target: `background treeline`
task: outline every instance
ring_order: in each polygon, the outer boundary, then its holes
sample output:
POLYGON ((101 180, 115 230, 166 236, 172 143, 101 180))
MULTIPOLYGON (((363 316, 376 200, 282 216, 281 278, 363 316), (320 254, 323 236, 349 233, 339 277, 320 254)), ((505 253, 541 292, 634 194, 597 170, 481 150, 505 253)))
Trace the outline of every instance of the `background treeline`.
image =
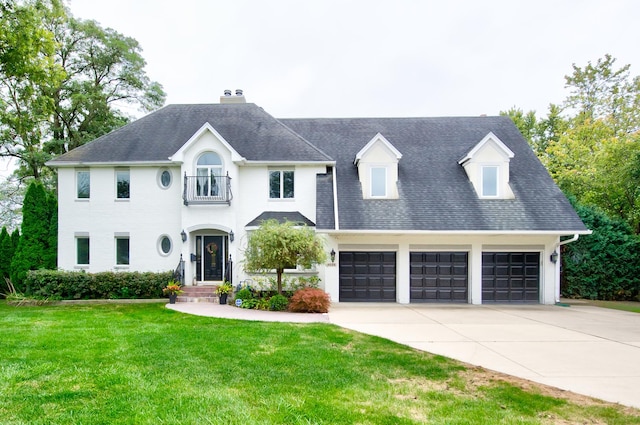
POLYGON ((593 234, 581 236, 577 242, 567 244, 562 247, 563 285, 562 294, 569 297, 614 300, 638 299, 640 282, 640 77, 630 75, 630 65, 616 67, 616 60, 609 55, 581 68, 574 64, 572 74, 565 77, 568 96, 561 105, 550 104, 546 117, 538 117, 535 111, 524 112, 516 108, 500 113, 511 117, 561 189, 572 201, 579 215, 593 234))

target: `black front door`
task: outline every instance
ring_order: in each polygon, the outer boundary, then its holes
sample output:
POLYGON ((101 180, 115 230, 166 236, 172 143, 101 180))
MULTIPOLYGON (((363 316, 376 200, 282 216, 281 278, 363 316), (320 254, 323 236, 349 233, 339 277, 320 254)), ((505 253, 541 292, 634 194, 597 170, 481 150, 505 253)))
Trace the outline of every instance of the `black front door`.
POLYGON ((225 262, 224 261, 226 257, 226 236, 196 236, 196 269, 197 267, 196 277, 198 281, 223 281, 225 262))

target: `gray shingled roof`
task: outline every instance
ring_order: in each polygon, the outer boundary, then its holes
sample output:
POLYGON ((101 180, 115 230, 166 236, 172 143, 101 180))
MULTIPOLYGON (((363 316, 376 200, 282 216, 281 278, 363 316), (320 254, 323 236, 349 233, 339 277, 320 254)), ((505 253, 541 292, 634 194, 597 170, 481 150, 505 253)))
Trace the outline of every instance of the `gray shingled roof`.
MULTIPOLYGON (((446 118, 286 119, 279 120, 336 160, 339 219, 339 229, 363 230, 368 229, 449 231, 454 230, 516 231, 582 231, 587 230, 564 195, 555 184, 515 126, 508 117, 450 117, 446 118), (510 164, 510 184, 515 196, 513 200, 493 200, 479 199, 463 168, 457 162, 491 131, 516 154, 510 164), (399 178, 399 200, 379 200, 363 199, 354 159, 357 152, 377 134, 381 134, 403 154, 398 166, 399 178)), ((323 198, 330 195, 326 185, 320 185, 316 223, 318 229, 334 229, 333 216, 328 207, 331 200, 323 198)))
POLYGON ((316 228, 321 229, 335 229, 333 179, 337 175, 337 194, 340 229, 360 230, 513 231, 582 231, 587 230, 569 203, 508 117, 312 119, 276 119, 254 104, 170 105, 49 162, 53 167, 83 163, 163 162, 175 153, 208 121, 241 156, 250 161, 301 161, 336 162, 336 172, 317 176, 316 228), (510 200, 479 200, 459 160, 491 131, 515 153, 510 166, 510 183, 516 199, 510 200), (404 155, 399 163, 399 200, 363 200, 356 167, 353 163, 355 156, 377 133, 381 134, 404 155))
POLYGON ((208 121, 240 155, 250 161, 317 161, 326 162, 332 160, 289 129, 259 107, 251 103, 244 104, 215 104, 169 105, 59 157, 48 163, 53 166, 60 166, 66 163, 163 162, 175 153, 208 121))
POLYGON ((311 226, 315 226, 315 223, 314 223, 301 213, 297 211, 290 212, 270 211, 265 211, 245 225, 248 227, 260 226, 262 222, 270 219, 274 219, 281 223, 288 221, 296 223, 303 225, 311 226))

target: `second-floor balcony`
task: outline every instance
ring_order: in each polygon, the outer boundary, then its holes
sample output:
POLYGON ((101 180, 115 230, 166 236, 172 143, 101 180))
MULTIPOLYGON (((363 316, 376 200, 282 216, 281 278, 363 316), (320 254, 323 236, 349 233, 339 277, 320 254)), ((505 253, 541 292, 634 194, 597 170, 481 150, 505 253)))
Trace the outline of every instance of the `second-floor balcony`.
POLYGON ((230 183, 231 179, 228 174, 226 176, 216 175, 210 175, 188 176, 185 173, 184 180, 184 184, 183 199, 184 205, 199 204, 225 204, 229 205, 233 197, 230 183))

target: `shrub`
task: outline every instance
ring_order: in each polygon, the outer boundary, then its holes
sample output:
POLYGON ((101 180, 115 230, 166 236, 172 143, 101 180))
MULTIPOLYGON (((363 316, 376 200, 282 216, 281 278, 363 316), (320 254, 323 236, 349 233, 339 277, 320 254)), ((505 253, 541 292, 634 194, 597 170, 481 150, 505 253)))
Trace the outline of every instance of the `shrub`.
POLYGON ((305 312, 324 313, 328 312, 330 304, 330 299, 328 294, 322 290, 317 288, 305 288, 295 292, 290 301, 288 309, 293 312, 305 312))
POLYGON ((172 272, 156 273, 147 272, 143 273, 137 272, 102 272, 93 274, 82 272, 77 272, 46 270, 28 271, 26 279, 27 286, 31 288, 34 295, 52 299, 107 299, 130 298, 161 298, 163 289, 172 278, 172 272))
POLYGON ((562 293, 564 297, 608 300, 635 300, 638 296, 640 289, 640 240, 632 231, 626 222, 618 219, 612 219, 599 209, 590 206, 576 205, 576 211, 587 227, 593 230, 593 234, 581 236, 577 241, 563 246, 563 268, 562 293))
POLYGON ((247 300, 255 298, 251 290, 245 287, 236 292, 235 297, 236 299, 247 300))
POLYGON ((288 305, 289 301, 284 295, 277 294, 268 299, 268 306, 269 310, 274 311, 282 311, 286 310, 288 305))
POLYGON ((242 300, 242 304, 240 306, 241 308, 250 309, 255 309, 258 304, 259 299, 249 298, 247 299, 240 299, 242 300))
POLYGON ((260 299, 256 299, 255 309, 260 310, 269 310, 269 306, 270 306, 268 298, 258 298, 260 299))

